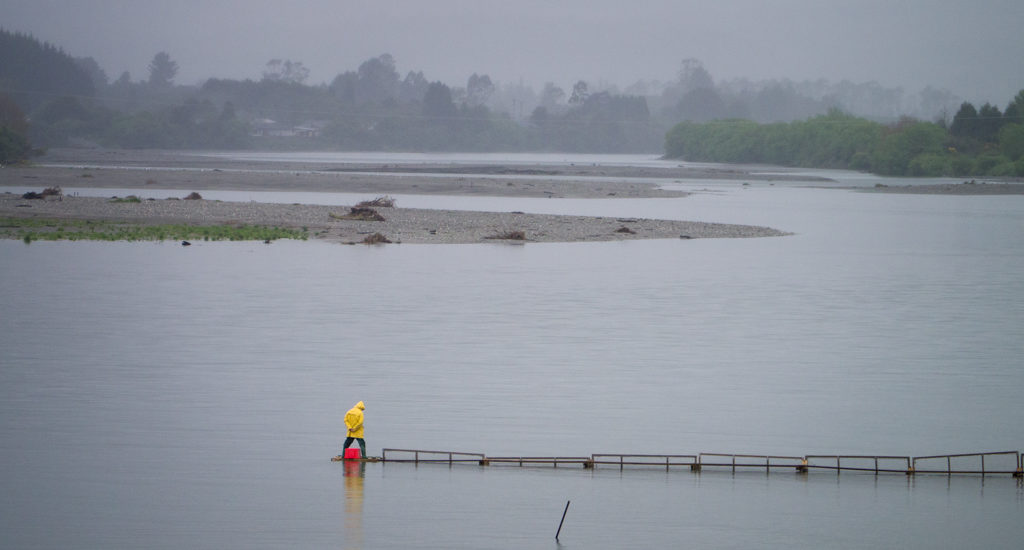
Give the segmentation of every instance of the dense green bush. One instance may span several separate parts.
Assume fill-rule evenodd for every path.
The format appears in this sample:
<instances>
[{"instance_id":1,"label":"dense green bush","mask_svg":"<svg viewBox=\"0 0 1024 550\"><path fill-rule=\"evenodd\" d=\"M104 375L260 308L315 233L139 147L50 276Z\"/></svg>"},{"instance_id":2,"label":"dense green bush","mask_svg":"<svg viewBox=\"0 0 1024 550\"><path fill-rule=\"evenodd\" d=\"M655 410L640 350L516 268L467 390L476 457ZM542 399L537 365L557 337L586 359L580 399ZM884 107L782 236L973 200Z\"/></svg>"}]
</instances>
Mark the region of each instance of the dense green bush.
<instances>
[{"instance_id":1,"label":"dense green bush","mask_svg":"<svg viewBox=\"0 0 1024 550\"><path fill-rule=\"evenodd\" d=\"M26 160L31 152L31 147L27 136L28 122L23 112L13 100L5 94L0 93L0 164L7 164L19 162Z\"/></svg>"},{"instance_id":2,"label":"dense green bush","mask_svg":"<svg viewBox=\"0 0 1024 550\"><path fill-rule=\"evenodd\" d=\"M966 155L954 154L951 159L951 174L955 176L967 176L976 173L974 158Z\"/></svg>"},{"instance_id":3,"label":"dense green bush","mask_svg":"<svg viewBox=\"0 0 1024 550\"><path fill-rule=\"evenodd\" d=\"M28 141L25 136L16 132L11 128L7 126L0 126L0 165L20 162L26 160L30 154L31 148Z\"/></svg>"},{"instance_id":4,"label":"dense green bush","mask_svg":"<svg viewBox=\"0 0 1024 550\"><path fill-rule=\"evenodd\" d=\"M996 165L989 169L987 174L998 177L1012 177L1017 175L1017 168L1015 163L1011 161L1007 161Z\"/></svg>"},{"instance_id":5,"label":"dense green bush","mask_svg":"<svg viewBox=\"0 0 1024 550\"><path fill-rule=\"evenodd\" d=\"M1020 124L1008 124L1001 129L999 135L999 144L1003 154L1007 157L1015 160L1024 158L1024 123Z\"/></svg>"},{"instance_id":6,"label":"dense green bush","mask_svg":"<svg viewBox=\"0 0 1024 550\"><path fill-rule=\"evenodd\" d=\"M733 163L766 163L785 166L840 168L869 171L885 175L931 177L949 175L958 176L985 175L1007 177L1021 176L1021 162L1024 158L1024 124L1020 123L1018 102L1024 102L1024 91L1007 108L1008 116L1000 118L998 109L986 103L981 114L965 102L950 130L939 124L905 118L890 126L850 116L834 110L826 115L791 123L760 124L746 120L718 120L704 123L684 122L676 125L665 136L666 157L697 161Z\"/></svg>"},{"instance_id":7,"label":"dense green bush","mask_svg":"<svg viewBox=\"0 0 1024 550\"><path fill-rule=\"evenodd\" d=\"M1008 158L1002 155L990 153L987 153L976 157L975 168L979 174L992 175L992 171L995 167L1012 162Z\"/></svg>"},{"instance_id":8,"label":"dense green bush","mask_svg":"<svg viewBox=\"0 0 1024 550\"><path fill-rule=\"evenodd\" d=\"M942 155L945 149L946 132L935 124L904 120L897 126L889 129L881 140L876 143L872 159L872 171L883 174L894 175L942 175L943 171L936 174L924 172L936 169L940 162L936 157ZM923 158L914 164L913 169L923 173L914 173L911 169L912 162L919 156Z\"/></svg>"},{"instance_id":9,"label":"dense green bush","mask_svg":"<svg viewBox=\"0 0 1024 550\"><path fill-rule=\"evenodd\" d=\"M684 122L675 126L666 136L666 156L698 161L741 163L765 163L788 166L809 166L847 168L854 164L866 166L870 163L870 155L880 138L883 128L880 124L849 116L837 111L801 122L761 124L745 120L723 120L704 123Z\"/></svg>"},{"instance_id":10,"label":"dense green bush","mask_svg":"<svg viewBox=\"0 0 1024 550\"><path fill-rule=\"evenodd\" d=\"M945 155L933 153L926 153L915 156L909 163L905 172L908 176L924 177L938 177L951 172L951 159Z\"/></svg>"}]
</instances>

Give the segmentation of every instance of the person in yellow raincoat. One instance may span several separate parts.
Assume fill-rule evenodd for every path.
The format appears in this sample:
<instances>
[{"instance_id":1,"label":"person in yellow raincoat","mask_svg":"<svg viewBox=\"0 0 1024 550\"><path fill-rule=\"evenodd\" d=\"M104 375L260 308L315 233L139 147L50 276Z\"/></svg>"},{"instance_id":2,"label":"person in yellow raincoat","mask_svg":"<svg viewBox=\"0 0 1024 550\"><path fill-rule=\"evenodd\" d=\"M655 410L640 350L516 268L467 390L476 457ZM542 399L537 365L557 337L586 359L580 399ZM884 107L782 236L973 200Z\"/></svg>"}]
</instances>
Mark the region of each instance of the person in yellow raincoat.
<instances>
[{"instance_id":1,"label":"person in yellow raincoat","mask_svg":"<svg viewBox=\"0 0 1024 550\"><path fill-rule=\"evenodd\" d=\"M362 458L366 459L366 452L364 436L364 415L365 405L363 401L360 401L351 409L345 415L344 420L347 427L347 437L344 444L343 453L354 441L358 442L360 449Z\"/></svg>"}]
</instances>

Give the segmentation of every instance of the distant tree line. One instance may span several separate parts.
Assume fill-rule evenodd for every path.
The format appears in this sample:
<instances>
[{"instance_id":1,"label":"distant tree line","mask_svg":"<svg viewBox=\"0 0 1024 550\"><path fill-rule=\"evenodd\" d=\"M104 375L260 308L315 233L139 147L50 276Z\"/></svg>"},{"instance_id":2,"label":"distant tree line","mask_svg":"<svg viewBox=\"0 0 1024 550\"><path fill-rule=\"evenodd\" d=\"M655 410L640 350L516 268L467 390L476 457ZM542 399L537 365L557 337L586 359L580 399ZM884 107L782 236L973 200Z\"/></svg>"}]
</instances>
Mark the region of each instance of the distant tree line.
<instances>
[{"instance_id":1,"label":"distant tree line","mask_svg":"<svg viewBox=\"0 0 1024 550\"><path fill-rule=\"evenodd\" d=\"M586 94L587 83L579 82L569 104L562 97L528 117L492 107L497 88L487 74L472 74L463 88L428 80L420 70L400 76L392 56L385 54L365 60L356 70L339 73L330 84L306 85L309 72L299 61L273 59L267 63L259 80L210 79L198 87L174 85L179 66L166 51L157 53L150 62L148 79L135 81L127 71L112 83L93 58L76 58L25 35L0 31L0 53L19 62L0 65L0 90L28 117L18 135L39 146L95 145L130 148L216 148L461 151L538 150L610 152L658 152L667 126L653 121L643 98L603 92ZM512 95L512 105L521 111L528 102ZM61 76L41 80L41 73Z\"/></svg>"},{"instance_id":2,"label":"distant tree line","mask_svg":"<svg viewBox=\"0 0 1024 550\"><path fill-rule=\"evenodd\" d=\"M179 66L166 51L153 55L146 78L134 79L126 70L112 81L92 57L75 57L29 36L0 30L0 96L8 98L0 141L13 157L23 157L35 147L102 146L130 148L279 149L460 151L661 152L665 146L665 136L680 120L687 123L674 130L674 144L687 143L688 155L711 146L684 139L684 134L705 131L720 139L719 126L745 128L753 124L773 142L788 128L802 135L813 120L833 120L841 109L848 134L887 134L882 122L895 119L909 103L929 111L939 127L964 139L950 145L970 155L978 143L994 143L991 127L965 122L969 112L947 120L959 100L948 93L927 88L911 101L898 89L887 89L875 84L738 80L716 83L700 61L686 58L671 81L638 82L620 91L615 86L578 80L566 90L550 81L538 92L523 83L495 83L487 74L473 73L463 85L455 86L427 78L422 71L398 72L394 58L387 53L366 60L355 69L341 72L328 83L308 84L309 71L299 60L271 59L257 80L210 79L199 85L175 84ZM850 143L835 151L793 150L794 142L758 146L744 157L733 151L724 157L777 159L780 164L819 162L840 166ZM871 167L874 158L866 151L853 164ZM991 105L977 115L987 121ZM800 138L817 147L814 138Z\"/></svg>"},{"instance_id":3,"label":"distant tree line","mask_svg":"<svg viewBox=\"0 0 1024 550\"><path fill-rule=\"evenodd\" d=\"M791 166L853 169L898 176L1024 176L1024 89L1009 102L1004 112L987 103L979 110L965 101L948 126L941 122L926 122L907 117L894 124L884 124L845 114L837 110L799 122L763 124L747 120L735 119L706 122L684 122L675 126L666 136L665 149L667 157L696 161L734 163L760 163Z\"/></svg>"},{"instance_id":4,"label":"distant tree line","mask_svg":"<svg viewBox=\"0 0 1024 550\"><path fill-rule=\"evenodd\" d=\"M0 29L0 165L26 159L32 150L29 144L29 120L27 114L66 93L88 98L94 94L94 88L88 76L79 71L71 58L55 46L37 41L29 36Z\"/></svg>"},{"instance_id":5,"label":"distant tree line","mask_svg":"<svg viewBox=\"0 0 1024 550\"><path fill-rule=\"evenodd\" d=\"M297 79L265 77L260 81L210 79L196 92L196 96L216 103L229 101L251 121L272 120L280 124L313 126L314 141L302 143L280 139L259 139L260 145L274 147L318 145L325 148L364 150L490 151L507 150L584 150L598 152L655 151L659 149L667 126L659 126L651 118L643 98L600 93L571 104L562 104L528 118L516 119L510 112L489 107L497 90L489 75L473 73L464 87L455 88L439 81L429 81L421 71L409 71L403 78L397 70L393 56L385 54L364 61L355 71L346 71L336 76L329 85L307 86Z\"/></svg>"}]
</instances>

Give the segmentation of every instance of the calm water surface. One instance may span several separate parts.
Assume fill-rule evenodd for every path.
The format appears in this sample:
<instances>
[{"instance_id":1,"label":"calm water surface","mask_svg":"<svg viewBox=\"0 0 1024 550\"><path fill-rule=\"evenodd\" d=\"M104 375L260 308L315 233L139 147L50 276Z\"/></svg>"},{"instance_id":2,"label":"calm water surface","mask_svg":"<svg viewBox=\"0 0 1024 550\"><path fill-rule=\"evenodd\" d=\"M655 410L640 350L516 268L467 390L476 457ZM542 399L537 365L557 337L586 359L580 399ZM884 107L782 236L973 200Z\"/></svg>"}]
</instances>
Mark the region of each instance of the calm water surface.
<instances>
[{"instance_id":1,"label":"calm water surface","mask_svg":"<svg viewBox=\"0 0 1024 550\"><path fill-rule=\"evenodd\" d=\"M1017 548L1023 535L1024 486L1012 478L739 473L497 468L330 463L344 436L340 417L359 399L367 402L367 438L372 455L384 447L440 449L510 455L617 453L928 454L1022 449L1024 429L1020 424L1024 307L1024 198L878 195L801 187L681 182L698 193L687 198L652 200L554 200L400 196L399 205L670 218L767 225L796 233L784 238L563 244L352 247L311 242L176 244L0 242L0 490L0 538L5 548L551 548L565 502L572 501L561 538L563 548L656 547ZM288 200L344 204L351 196L289 193ZM224 198L280 201L281 194L234 194Z\"/></svg>"}]
</instances>

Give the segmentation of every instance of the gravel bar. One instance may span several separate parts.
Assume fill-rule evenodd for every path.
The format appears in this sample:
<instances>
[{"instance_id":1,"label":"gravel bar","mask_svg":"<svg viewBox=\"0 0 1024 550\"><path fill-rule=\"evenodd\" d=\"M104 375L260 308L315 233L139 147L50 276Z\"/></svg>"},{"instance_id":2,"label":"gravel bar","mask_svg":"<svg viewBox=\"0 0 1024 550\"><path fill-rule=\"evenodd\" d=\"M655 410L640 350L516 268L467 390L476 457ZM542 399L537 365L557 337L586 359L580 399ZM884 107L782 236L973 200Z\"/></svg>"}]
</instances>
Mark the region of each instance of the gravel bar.
<instances>
[{"instance_id":1,"label":"gravel bar","mask_svg":"<svg viewBox=\"0 0 1024 550\"><path fill-rule=\"evenodd\" d=\"M389 194L603 199L685 197L689 193L659 187L668 178L692 176L746 179L754 174L742 171L673 167L492 164L479 166L443 163L414 165L301 162L262 162L180 152L89 149L54 149L27 166L0 167L0 187L29 188L39 192L52 187L63 188L64 196L30 200L13 193L0 194L0 216L95 220L141 224L248 225L306 228L313 239L342 243L360 243L377 232L395 243L567 242L649 239L726 238L779 236L788 234L771 228L686 221L532 214L517 212L482 212L391 207L376 209L384 221L344 219L351 212L348 206L231 202L211 200L148 199L137 202L113 202L108 198L76 196L75 188L137 189L143 197L158 189L180 192L245 191L321 192L366 194L364 201Z\"/></svg>"},{"instance_id":2,"label":"gravel bar","mask_svg":"<svg viewBox=\"0 0 1024 550\"><path fill-rule=\"evenodd\" d=\"M385 221L369 221L338 218L350 214L350 207L336 206L200 200L154 199L137 202L112 202L110 198L66 196L41 199L25 199L15 193L0 194L0 216L49 219L73 219L145 224L181 224L204 225L228 224L307 228L312 238L340 243L361 243L370 235L378 232L394 243L453 244L492 242L574 242L649 239L734 238L780 236L788 234L768 227L651 219L529 214L518 212L488 212L387 207L375 208ZM507 238L519 233L522 238Z\"/></svg>"}]
</instances>

